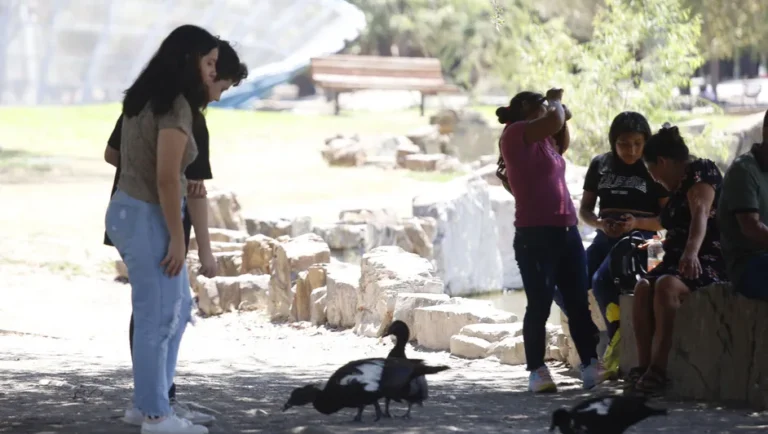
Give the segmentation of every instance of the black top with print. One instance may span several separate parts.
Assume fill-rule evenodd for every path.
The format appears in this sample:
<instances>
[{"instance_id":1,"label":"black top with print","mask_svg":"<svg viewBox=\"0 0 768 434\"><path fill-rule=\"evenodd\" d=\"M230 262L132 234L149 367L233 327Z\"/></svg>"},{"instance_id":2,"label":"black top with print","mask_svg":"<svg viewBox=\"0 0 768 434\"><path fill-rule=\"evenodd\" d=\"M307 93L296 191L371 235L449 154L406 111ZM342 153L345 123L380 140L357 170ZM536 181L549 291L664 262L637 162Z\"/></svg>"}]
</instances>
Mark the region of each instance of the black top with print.
<instances>
[{"instance_id":1,"label":"black top with print","mask_svg":"<svg viewBox=\"0 0 768 434\"><path fill-rule=\"evenodd\" d=\"M657 215L660 211L659 199L669 196L669 192L662 186L653 180L642 160L638 160L635 164L629 166L609 152L598 156L592 160L585 177L584 190L597 194L600 209L630 209Z\"/></svg>"}]
</instances>

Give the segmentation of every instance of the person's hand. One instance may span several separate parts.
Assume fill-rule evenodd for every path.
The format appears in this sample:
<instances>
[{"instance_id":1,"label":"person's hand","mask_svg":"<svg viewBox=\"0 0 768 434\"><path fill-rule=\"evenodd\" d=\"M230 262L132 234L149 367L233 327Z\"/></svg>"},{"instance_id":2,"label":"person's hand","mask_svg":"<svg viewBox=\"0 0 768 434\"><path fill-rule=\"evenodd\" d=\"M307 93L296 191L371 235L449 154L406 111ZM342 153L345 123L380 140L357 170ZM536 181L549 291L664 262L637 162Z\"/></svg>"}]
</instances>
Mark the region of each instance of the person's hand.
<instances>
[{"instance_id":1,"label":"person's hand","mask_svg":"<svg viewBox=\"0 0 768 434\"><path fill-rule=\"evenodd\" d=\"M562 99L563 93L563 89L556 88L552 88L547 91L545 96L547 100L552 101L561 101Z\"/></svg>"},{"instance_id":2,"label":"person's hand","mask_svg":"<svg viewBox=\"0 0 768 434\"><path fill-rule=\"evenodd\" d=\"M632 214L625 214L621 216L621 220L617 222L617 226L618 226L622 234L628 233L636 228L637 220Z\"/></svg>"},{"instance_id":3,"label":"person's hand","mask_svg":"<svg viewBox=\"0 0 768 434\"><path fill-rule=\"evenodd\" d=\"M185 243L183 236L179 239L172 237L170 242L169 242L167 254L160 264L161 266L165 267L167 276L177 276L181 271L186 260Z\"/></svg>"},{"instance_id":4,"label":"person's hand","mask_svg":"<svg viewBox=\"0 0 768 434\"><path fill-rule=\"evenodd\" d=\"M204 251L200 249L199 253L200 267L198 273L208 278L212 278L216 276L217 272L217 262L212 252L208 249Z\"/></svg>"},{"instance_id":5,"label":"person's hand","mask_svg":"<svg viewBox=\"0 0 768 434\"><path fill-rule=\"evenodd\" d=\"M207 191L205 185L203 181L193 181L189 180L187 187L187 196L193 198L203 198L207 197Z\"/></svg>"},{"instance_id":6,"label":"person's hand","mask_svg":"<svg viewBox=\"0 0 768 434\"><path fill-rule=\"evenodd\" d=\"M603 219L597 219L598 229L602 230L605 234L612 238L618 237L622 233L617 233L617 221L609 218Z\"/></svg>"},{"instance_id":7,"label":"person's hand","mask_svg":"<svg viewBox=\"0 0 768 434\"><path fill-rule=\"evenodd\" d=\"M690 252L686 249L683 253L682 257L679 261L678 268L683 277L693 280L698 278L702 272L702 268L697 254Z\"/></svg>"},{"instance_id":8,"label":"person's hand","mask_svg":"<svg viewBox=\"0 0 768 434\"><path fill-rule=\"evenodd\" d=\"M562 104L563 109L565 114L565 120L566 122L570 120L572 118L572 114L571 112L565 104Z\"/></svg>"}]
</instances>

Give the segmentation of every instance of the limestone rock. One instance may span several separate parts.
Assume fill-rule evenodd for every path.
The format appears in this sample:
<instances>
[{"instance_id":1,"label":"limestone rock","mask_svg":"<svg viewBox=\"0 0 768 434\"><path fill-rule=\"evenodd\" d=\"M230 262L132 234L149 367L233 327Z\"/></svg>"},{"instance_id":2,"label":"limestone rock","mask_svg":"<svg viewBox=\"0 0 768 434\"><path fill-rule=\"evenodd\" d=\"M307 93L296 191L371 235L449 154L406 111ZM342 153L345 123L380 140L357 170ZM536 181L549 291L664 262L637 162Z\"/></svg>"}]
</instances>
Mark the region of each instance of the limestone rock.
<instances>
[{"instance_id":1,"label":"limestone rock","mask_svg":"<svg viewBox=\"0 0 768 434\"><path fill-rule=\"evenodd\" d=\"M394 311L397 294L401 292L416 293L428 293L439 294L443 292L443 285L441 280L435 276L433 266L429 261L414 254L407 252L396 246L385 246L375 248L363 256L361 267L362 272L358 302L359 311L355 323L355 334L373 337L381 335L391 323Z\"/></svg>"},{"instance_id":2,"label":"limestone rock","mask_svg":"<svg viewBox=\"0 0 768 434\"><path fill-rule=\"evenodd\" d=\"M366 157L366 153L364 147L360 142L350 138L342 138L333 139L325 144L327 145L321 151L323 159L331 166L336 166L351 167L360 166L364 164Z\"/></svg>"},{"instance_id":3,"label":"limestone rock","mask_svg":"<svg viewBox=\"0 0 768 434\"><path fill-rule=\"evenodd\" d=\"M327 306L327 287L323 286L313 290L310 296L310 322L316 326L321 326L326 324L327 320L327 316L326 312Z\"/></svg>"},{"instance_id":4,"label":"limestone rock","mask_svg":"<svg viewBox=\"0 0 768 434\"><path fill-rule=\"evenodd\" d=\"M237 251L233 252L224 252L212 253L217 262L217 276L238 276L242 267L242 251Z\"/></svg>"},{"instance_id":5,"label":"limestone rock","mask_svg":"<svg viewBox=\"0 0 768 434\"><path fill-rule=\"evenodd\" d=\"M235 193L230 191L214 191L208 193L207 197L208 209L208 224L209 228L221 228L239 231L246 231L245 223L241 213L241 207Z\"/></svg>"},{"instance_id":6,"label":"limestone rock","mask_svg":"<svg viewBox=\"0 0 768 434\"><path fill-rule=\"evenodd\" d=\"M346 249L359 249L364 248L367 235L367 225L365 224L340 222L335 224L326 226L316 226L312 231L324 239L331 249L345 250Z\"/></svg>"},{"instance_id":7,"label":"limestone rock","mask_svg":"<svg viewBox=\"0 0 768 434\"><path fill-rule=\"evenodd\" d=\"M482 304L468 303L453 303L415 309L414 318L414 326L419 344L427 348L437 350L450 350L450 337L459 333L461 328L469 324L484 323L507 323L516 321L516 315Z\"/></svg>"},{"instance_id":8,"label":"limestone rock","mask_svg":"<svg viewBox=\"0 0 768 434\"><path fill-rule=\"evenodd\" d=\"M407 136L413 143L419 147L422 153L441 153L445 143L447 143L449 139L440 133L438 127L431 125L426 125L410 132Z\"/></svg>"},{"instance_id":9,"label":"limestone rock","mask_svg":"<svg viewBox=\"0 0 768 434\"><path fill-rule=\"evenodd\" d=\"M567 344L564 344L561 351L566 362L575 369L581 364L580 358L574 344L573 345L569 327L569 319L560 311L562 330L567 339ZM596 300L590 288L588 293L590 314L593 322L602 334L606 333L605 323ZM622 338L624 337L625 329L622 329Z\"/></svg>"},{"instance_id":10,"label":"limestone rock","mask_svg":"<svg viewBox=\"0 0 768 434\"><path fill-rule=\"evenodd\" d=\"M416 145L409 141L409 144L400 144L396 150L396 162L398 167L405 168L406 166L406 159L408 156L417 154L421 153L421 149Z\"/></svg>"},{"instance_id":11,"label":"limestone rock","mask_svg":"<svg viewBox=\"0 0 768 434\"><path fill-rule=\"evenodd\" d=\"M341 263L330 263L326 270L326 294L325 298L327 322L329 326L337 328L349 328L354 327L358 309L358 295L361 277L360 267Z\"/></svg>"},{"instance_id":12,"label":"limestone rock","mask_svg":"<svg viewBox=\"0 0 768 434\"><path fill-rule=\"evenodd\" d=\"M409 251L427 259L432 259L434 252L432 240L427 232L422 225L424 219L417 218L403 219L403 226L405 234L411 246Z\"/></svg>"},{"instance_id":13,"label":"limestone rock","mask_svg":"<svg viewBox=\"0 0 768 434\"><path fill-rule=\"evenodd\" d=\"M496 162L485 165L473 171L473 175L479 177L485 181L492 186L497 186L501 187L502 183L500 179L496 176L496 172L498 167Z\"/></svg>"},{"instance_id":14,"label":"limestone rock","mask_svg":"<svg viewBox=\"0 0 768 434\"><path fill-rule=\"evenodd\" d=\"M484 323L472 324L462 327L459 333L461 335L469 337L482 339L491 343L496 343L508 337L513 337L522 336L522 322L500 323Z\"/></svg>"},{"instance_id":15,"label":"limestone rock","mask_svg":"<svg viewBox=\"0 0 768 434\"><path fill-rule=\"evenodd\" d=\"M121 278L128 279L128 272L127 267L123 261L121 260L115 260L115 265L117 276Z\"/></svg>"},{"instance_id":16,"label":"limestone rock","mask_svg":"<svg viewBox=\"0 0 768 434\"><path fill-rule=\"evenodd\" d=\"M339 221L345 223L362 224L371 222L394 223L398 221L397 213L393 209L385 208L380 208L378 209L351 209L341 211L339 215Z\"/></svg>"},{"instance_id":17,"label":"limestone rock","mask_svg":"<svg viewBox=\"0 0 768 434\"><path fill-rule=\"evenodd\" d=\"M296 282L296 288L294 304L296 307L296 319L299 321L310 321L311 313L311 294L314 289L326 286L326 276L327 264L312 264L306 271L298 272L298 278Z\"/></svg>"},{"instance_id":18,"label":"limestone rock","mask_svg":"<svg viewBox=\"0 0 768 434\"><path fill-rule=\"evenodd\" d=\"M469 110L465 110L458 113L458 120L452 129L452 133L450 137L450 141L445 147L447 153L458 157L463 162L471 162L482 156L497 152L499 139L502 129L498 127L490 125L486 117L481 113Z\"/></svg>"},{"instance_id":19,"label":"limestone rock","mask_svg":"<svg viewBox=\"0 0 768 434\"><path fill-rule=\"evenodd\" d=\"M491 345L489 342L477 337L471 337L459 334L451 336L450 341L450 353L455 356L470 359L475 359L487 357L488 350Z\"/></svg>"},{"instance_id":20,"label":"limestone rock","mask_svg":"<svg viewBox=\"0 0 768 434\"><path fill-rule=\"evenodd\" d=\"M271 274L271 262L274 255L274 251L278 243L277 241L263 234L258 234L247 238L243 248L241 274L249 273L254 274Z\"/></svg>"},{"instance_id":21,"label":"limestone rock","mask_svg":"<svg viewBox=\"0 0 768 434\"><path fill-rule=\"evenodd\" d=\"M436 171L438 163L446 158L445 154L439 153L435 154L412 154L404 157L404 165L406 169L414 171L430 172Z\"/></svg>"},{"instance_id":22,"label":"limestone rock","mask_svg":"<svg viewBox=\"0 0 768 434\"><path fill-rule=\"evenodd\" d=\"M276 239L282 236L296 237L312 232L312 222L311 217L306 216L296 217L257 217L251 216L245 219L248 234L252 236L259 234L265 235L271 238Z\"/></svg>"},{"instance_id":23,"label":"limestone rock","mask_svg":"<svg viewBox=\"0 0 768 434\"><path fill-rule=\"evenodd\" d=\"M448 295L440 293L415 293L399 292L396 297L395 306L393 314L393 320L398 320L402 321L409 327L410 333L410 340L417 340L416 331L414 324L414 315L415 309L422 307L426 307L450 303L451 299Z\"/></svg>"},{"instance_id":24,"label":"limestone rock","mask_svg":"<svg viewBox=\"0 0 768 434\"><path fill-rule=\"evenodd\" d=\"M526 363L524 344L524 340L522 336L510 336L493 345L488 349L488 354L497 357L502 364L517 365Z\"/></svg>"},{"instance_id":25,"label":"limestone rock","mask_svg":"<svg viewBox=\"0 0 768 434\"><path fill-rule=\"evenodd\" d=\"M502 279L502 286L506 289L519 289L523 287L522 277L518 267L514 249L515 225L515 200L513 196L502 187L494 187L489 187L491 206L495 216L498 237L497 240L497 247L500 253L503 272Z\"/></svg>"},{"instance_id":26,"label":"limestone rock","mask_svg":"<svg viewBox=\"0 0 768 434\"><path fill-rule=\"evenodd\" d=\"M198 275L194 283L198 300L198 307L207 316L240 310L248 310L263 309L267 307L268 276L244 275L242 276L217 276L211 279Z\"/></svg>"},{"instance_id":27,"label":"limestone rock","mask_svg":"<svg viewBox=\"0 0 768 434\"><path fill-rule=\"evenodd\" d=\"M433 217L437 223L437 232L434 243L434 258L438 274L445 283L445 292L453 296L502 289L503 270L501 257L498 247L498 232L496 218L492 208L488 184L476 177L458 179L447 183L439 188L413 199L413 215L420 217Z\"/></svg>"},{"instance_id":28,"label":"limestone rock","mask_svg":"<svg viewBox=\"0 0 768 434\"><path fill-rule=\"evenodd\" d=\"M248 234L243 231L220 228L213 228L209 228L209 234L211 242L240 243L244 243L248 235ZM196 246L195 250L198 248Z\"/></svg>"},{"instance_id":29,"label":"limestone rock","mask_svg":"<svg viewBox=\"0 0 768 434\"><path fill-rule=\"evenodd\" d=\"M289 315L294 296L291 291L299 272L304 271L314 264L330 262L330 251L326 243L318 235L310 233L289 240L279 244L276 248L272 265L269 296L270 295L269 311L270 317L274 320L286 319Z\"/></svg>"},{"instance_id":30,"label":"limestone rock","mask_svg":"<svg viewBox=\"0 0 768 434\"><path fill-rule=\"evenodd\" d=\"M221 242L215 241L211 243L211 249L213 253L228 252L237 252L241 251L244 247L245 243L237 242Z\"/></svg>"}]
</instances>

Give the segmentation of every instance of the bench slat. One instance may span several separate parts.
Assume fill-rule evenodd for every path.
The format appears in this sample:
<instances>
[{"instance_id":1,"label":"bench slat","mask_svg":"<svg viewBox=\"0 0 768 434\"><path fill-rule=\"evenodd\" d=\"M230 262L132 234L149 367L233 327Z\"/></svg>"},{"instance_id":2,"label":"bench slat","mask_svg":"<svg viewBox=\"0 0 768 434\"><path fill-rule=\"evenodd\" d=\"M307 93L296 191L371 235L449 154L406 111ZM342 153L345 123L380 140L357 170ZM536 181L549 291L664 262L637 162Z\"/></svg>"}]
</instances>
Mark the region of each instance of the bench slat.
<instances>
[{"instance_id":1,"label":"bench slat","mask_svg":"<svg viewBox=\"0 0 768 434\"><path fill-rule=\"evenodd\" d=\"M322 88L337 90L356 90L369 89L398 90L443 91L447 91L459 90L454 86L447 85L442 78L438 79L430 79L406 77L396 77L350 76L342 75L318 74L313 77L315 82Z\"/></svg>"}]
</instances>

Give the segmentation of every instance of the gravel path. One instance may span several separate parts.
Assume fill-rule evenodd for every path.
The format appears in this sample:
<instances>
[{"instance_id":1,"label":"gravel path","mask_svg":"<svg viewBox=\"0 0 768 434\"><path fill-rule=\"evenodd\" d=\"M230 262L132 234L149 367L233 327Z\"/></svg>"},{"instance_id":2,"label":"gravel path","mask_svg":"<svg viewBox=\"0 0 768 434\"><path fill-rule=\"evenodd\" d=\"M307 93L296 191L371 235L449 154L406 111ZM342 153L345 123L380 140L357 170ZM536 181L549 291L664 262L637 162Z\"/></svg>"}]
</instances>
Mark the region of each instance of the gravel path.
<instances>
[{"instance_id":1,"label":"gravel path","mask_svg":"<svg viewBox=\"0 0 768 434\"><path fill-rule=\"evenodd\" d=\"M279 410L293 388L311 382L322 382L335 368L352 359L387 355L391 341L358 337L348 332L337 332L321 328L271 324L256 312L205 319L187 330L181 353L178 378L179 398L216 414L218 418L210 433L291 433L296 432L371 433L446 433L547 432L550 411L590 395L580 390L576 379L563 375L564 370L558 367L556 377L563 392L553 396L533 396L525 391L527 374L521 367L505 366L491 360L471 361L453 358L442 352L425 352L409 347L408 355L450 365L453 369L430 377L431 397L424 408L415 407L410 422L397 419L374 422L372 408L366 412L362 423L351 422L355 410L344 410L332 416L323 416L309 407L292 409L284 413ZM128 287L102 279L63 279L41 273L17 272L2 269L4 301L0 309L0 433L139 433L138 428L125 425L119 420L132 392L127 341ZM657 403L671 408L670 417L649 420L628 432L637 433L676 432L719 433L763 433L768 429L768 416L691 404ZM395 412L400 415L404 409L395 403Z\"/></svg>"}]
</instances>

